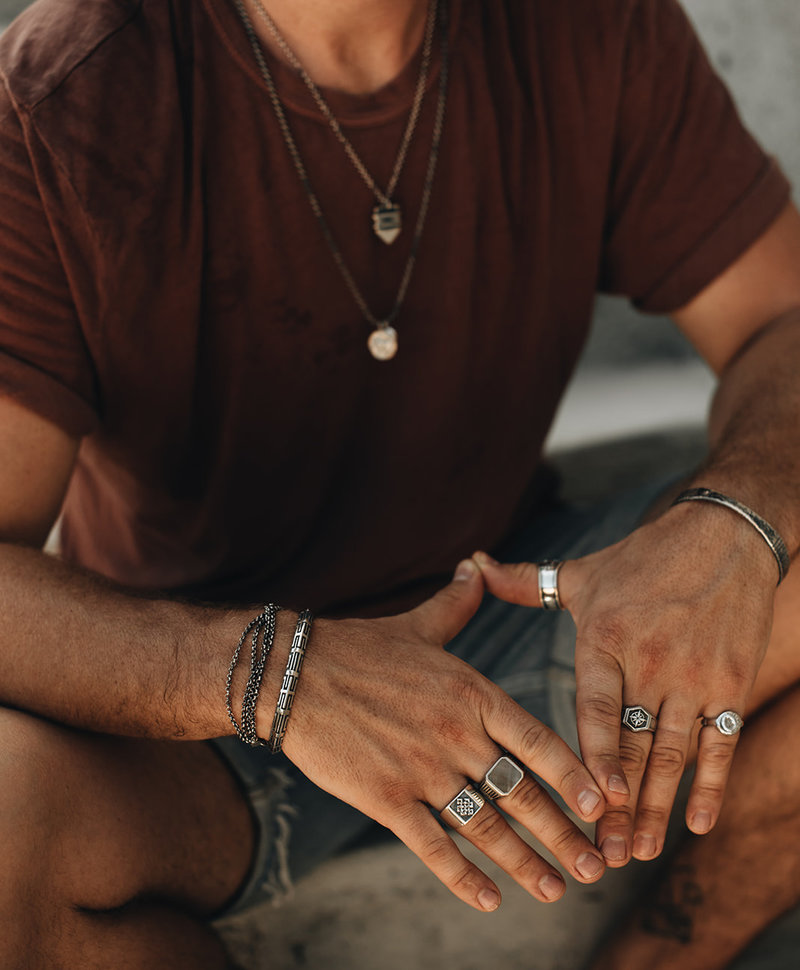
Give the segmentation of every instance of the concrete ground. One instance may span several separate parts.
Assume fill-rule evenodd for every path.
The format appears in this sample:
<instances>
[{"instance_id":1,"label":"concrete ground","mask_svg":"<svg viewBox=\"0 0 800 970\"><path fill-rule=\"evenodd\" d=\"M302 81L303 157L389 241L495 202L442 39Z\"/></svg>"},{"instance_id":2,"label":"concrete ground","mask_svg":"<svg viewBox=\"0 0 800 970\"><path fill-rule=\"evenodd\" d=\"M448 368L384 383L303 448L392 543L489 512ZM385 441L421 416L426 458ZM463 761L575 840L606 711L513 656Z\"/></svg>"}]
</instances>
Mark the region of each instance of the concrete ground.
<instances>
[{"instance_id":1,"label":"concrete ground","mask_svg":"<svg viewBox=\"0 0 800 970\"><path fill-rule=\"evenodd\" d=\"M497 964L507 970L579 970L604 926L650 876L650 867L638 865L609 875L595 887L571 886L566 899L552 907L535 903L500 874L505 903L495 915L479 915L454 899L402 845L388 841L353 851L329 863L296 887L294 897L279 909L264 908L228 924L224 931L245 970L392 970L412 966L417 970L480 970ZM600 299L595 327L583 361L561 409L548 445L565 471L570 493L581 499L603 487L613 490L669 459L677 469L693 459L703 446L700 426L713 385L710 375L667 321L642 318L620 300ZM733 90L747 122L800 186L800 4L793 0L686 0L685 6L697 24L712 59ZM793 970L800 961L800 914L789 914L734 970ZM0 28L27 5L23 0L0 0Z\"/></svg>"}]
</instances>

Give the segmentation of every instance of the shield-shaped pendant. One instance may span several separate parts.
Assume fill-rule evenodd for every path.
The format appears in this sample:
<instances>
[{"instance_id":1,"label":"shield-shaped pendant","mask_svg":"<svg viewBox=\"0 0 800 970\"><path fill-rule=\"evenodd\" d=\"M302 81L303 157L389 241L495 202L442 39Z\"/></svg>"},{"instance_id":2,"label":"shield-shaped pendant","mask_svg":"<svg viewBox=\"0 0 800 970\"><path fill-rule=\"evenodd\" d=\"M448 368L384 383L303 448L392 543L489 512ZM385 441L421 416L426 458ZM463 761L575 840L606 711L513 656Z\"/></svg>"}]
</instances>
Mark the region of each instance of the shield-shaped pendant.
<instances>
[{"instance_id":1,"label":"shield-shaped pendant","mask_svg":"<svg viewBox=\"0 0 800 970\"><path fill-rule=\"evenodd\" d=\"M393 203L389 205L379 205L374 208L372 213L374 233L387 245L393 243L400 233L402 227L401 212L399 206Z\"/></svg>"}]
</instances>

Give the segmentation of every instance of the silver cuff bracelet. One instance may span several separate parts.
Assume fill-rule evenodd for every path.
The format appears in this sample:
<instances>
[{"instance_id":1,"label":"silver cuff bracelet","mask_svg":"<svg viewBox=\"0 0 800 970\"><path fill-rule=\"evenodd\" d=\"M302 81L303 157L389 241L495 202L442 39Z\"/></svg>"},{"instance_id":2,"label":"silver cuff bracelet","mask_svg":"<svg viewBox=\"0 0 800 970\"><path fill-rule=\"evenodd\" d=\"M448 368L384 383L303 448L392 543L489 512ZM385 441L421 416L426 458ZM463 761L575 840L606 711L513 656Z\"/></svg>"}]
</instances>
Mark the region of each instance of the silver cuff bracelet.
<instances>
[{"instance_id":1,"label":"silver cuff bracelet","mask_svg":"<svg viewBox=\"0 0 800 970\"><path fill-rule=\"evenodd\" d=\"M718 504L730 509L745 519L758 531L769 547L777 563L779 572L778 586L788 571L790 564L790 559L787 548L783 540L776 530L747 506L719 492L703 487L687 489L679 494L672 505L690 501L705 501Z\"/></svg>"}]
</instances>

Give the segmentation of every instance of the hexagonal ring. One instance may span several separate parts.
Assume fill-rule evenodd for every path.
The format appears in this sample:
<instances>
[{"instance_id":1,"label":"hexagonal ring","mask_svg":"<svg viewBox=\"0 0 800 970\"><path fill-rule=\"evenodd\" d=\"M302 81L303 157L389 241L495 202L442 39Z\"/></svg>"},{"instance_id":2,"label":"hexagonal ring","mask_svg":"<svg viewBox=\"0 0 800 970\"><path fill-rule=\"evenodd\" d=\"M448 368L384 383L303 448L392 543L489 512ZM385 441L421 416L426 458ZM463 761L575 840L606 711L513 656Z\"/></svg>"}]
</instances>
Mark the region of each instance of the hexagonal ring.
<instances>
[{"instance_id":1,"label":"hexagonal ring","mask_svg":"<svg viewBox=\"0 0 800 970\"><path fill-rule=\"evenodd\" d=\"M644 731L654 733L657 726L657 717L641 706L624 706L621 722L623 726L636 733Z\"/></svg>"}]
</instances>

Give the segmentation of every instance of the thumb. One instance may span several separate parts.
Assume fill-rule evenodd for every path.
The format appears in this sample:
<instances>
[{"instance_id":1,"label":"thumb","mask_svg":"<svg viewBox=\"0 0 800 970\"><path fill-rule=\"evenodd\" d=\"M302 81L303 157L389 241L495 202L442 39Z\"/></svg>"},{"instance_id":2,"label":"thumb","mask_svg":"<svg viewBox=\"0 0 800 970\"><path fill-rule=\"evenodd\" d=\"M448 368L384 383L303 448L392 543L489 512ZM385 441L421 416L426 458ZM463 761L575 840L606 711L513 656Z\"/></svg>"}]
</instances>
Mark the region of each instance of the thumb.
<instances>
[{"instance_id":1,"label":"thumb","mask_svg":"<svg viewBox=\"0 0 800 970\"><path fill-rule=\"evenodd\" d=\"M427 637L442 645L454 638L475 614L483 598L484 588L481 572L471 559L465 559L457 566L453 579L450 583L415 609L410 614L423 628Z\"/></svg>"},{"instance_id":2,"label":"thumb","mask_svg":"<svg viewBox=\"0 0 800 970\"><path fill-rule=\"evenodd\" d=\"M541 607L538 573L538 564L526 562L505 564L499 563L484 552L479 551L474 554L473 559L479 566L488 591L500 599L513 604L532 607ZM563 594L560 600L563 604Z\"/></svg>"}]
</instances>

